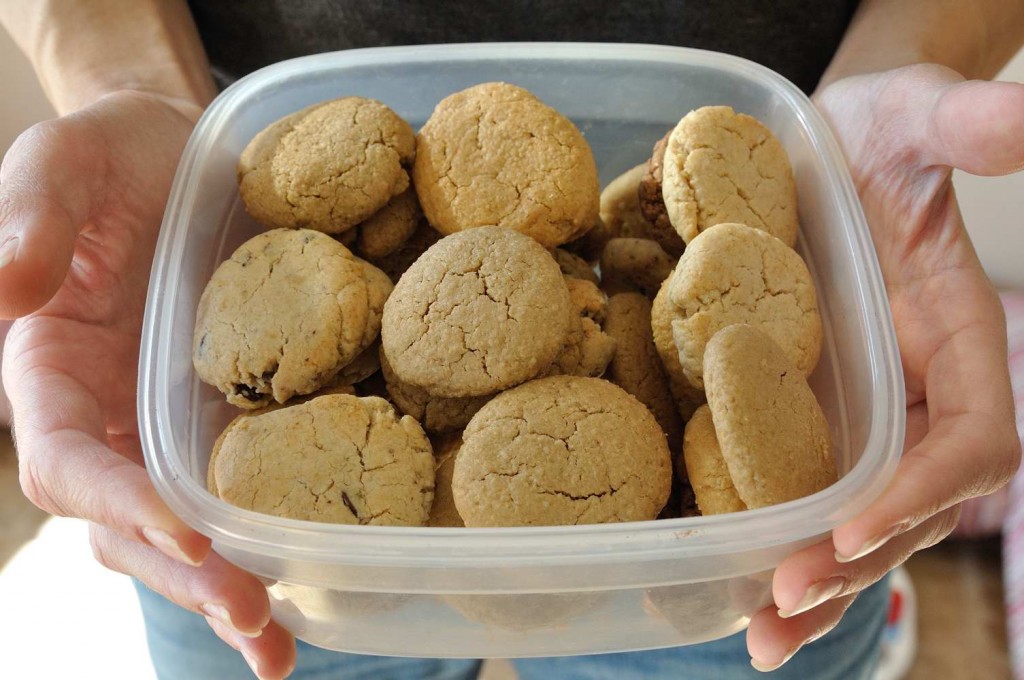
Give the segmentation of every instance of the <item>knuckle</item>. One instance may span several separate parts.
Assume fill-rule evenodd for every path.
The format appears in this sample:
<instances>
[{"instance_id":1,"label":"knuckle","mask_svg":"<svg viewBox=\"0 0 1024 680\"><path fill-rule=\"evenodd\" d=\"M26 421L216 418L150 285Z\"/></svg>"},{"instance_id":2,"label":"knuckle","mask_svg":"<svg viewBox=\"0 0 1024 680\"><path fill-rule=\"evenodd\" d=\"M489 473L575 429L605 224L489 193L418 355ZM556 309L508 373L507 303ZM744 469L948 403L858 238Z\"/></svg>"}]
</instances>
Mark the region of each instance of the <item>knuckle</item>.
<instances>
[{"instance_id":1,"label":"knuckle","mask_svg":"<svg viewBox=\"0 0 1024 680\"><path fill-rule=\"evenodd\" d=\"M29 501L41 509L53 515L62 516L68 516L65 506L58 501L58 495L54 493L51 488L50 476L47 471L47 465L41 462L39 455L23 456L20 461L19 470L19 482L23 493Z\"/></svg>"},{"instance_id":2,"label":"knuckle","mask_svg":"<svg viewBox=\"0 0 1024 680\"><path fill-rule=\"evenodd\" d=\"M919 549L923 550L934 546L939 543L951 534L956 527L960 518L962 506L958 504L937 515L925 535L922 543Z\"/></svg>"},{"instance_id":3,"label":"knuckle","mask_svg":"<svg viewBox=\"0 0 1024 680\"><path fill-rule=\"evenodd\" d=\"M90 528L89 535L90 545L94 559L102 566L113 571L122 572L119 562L115 557L114 552L110 543L108 534L96 525L90 523Z\"/></svg>"}]
</instances>

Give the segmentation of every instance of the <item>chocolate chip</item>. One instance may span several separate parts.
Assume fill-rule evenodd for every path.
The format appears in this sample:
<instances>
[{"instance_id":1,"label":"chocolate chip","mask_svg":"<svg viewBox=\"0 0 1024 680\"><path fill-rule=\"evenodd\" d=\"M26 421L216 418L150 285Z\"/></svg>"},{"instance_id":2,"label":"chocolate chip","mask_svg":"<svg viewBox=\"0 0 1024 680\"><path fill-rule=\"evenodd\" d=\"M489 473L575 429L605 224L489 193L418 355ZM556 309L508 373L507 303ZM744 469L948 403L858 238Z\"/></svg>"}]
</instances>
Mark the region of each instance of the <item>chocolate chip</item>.
<instances>
[{"instance_id":1,"label":"chocolate chip","mask_svg":"<svg viewBox=\"0 0 1024 680\"><path fill-rule=\"evenodd\" d=\"M260 394L254 387L244 384L236 384L234 389L235 394L243 396L246 399L253 402L259 402L263 400L265 395Z\"/></svg>"},{"instance_id":2,"label":"chocolate chip","mask_svg":"<svg viewBox=\"0 0 1024 680\"><path fill-rule=\"evenodd\" d=\"M341 500L354 516L358 519L359 514L354 505L349 497L346 492L342 491L341 494Z\"/></svg>"}]
</instances>

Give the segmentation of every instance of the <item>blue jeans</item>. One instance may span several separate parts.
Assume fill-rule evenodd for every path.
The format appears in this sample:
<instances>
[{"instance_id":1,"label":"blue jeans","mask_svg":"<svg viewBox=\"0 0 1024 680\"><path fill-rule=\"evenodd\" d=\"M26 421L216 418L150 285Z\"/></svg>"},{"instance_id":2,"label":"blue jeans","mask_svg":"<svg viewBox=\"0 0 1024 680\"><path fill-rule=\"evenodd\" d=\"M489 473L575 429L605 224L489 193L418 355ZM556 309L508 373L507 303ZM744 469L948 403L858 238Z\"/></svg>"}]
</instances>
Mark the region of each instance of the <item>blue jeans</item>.
<instances>
[{"instance_id":1,"label":"blue jeans","mask_svg":"<svg viewBox=\"0 0 1024 680\"><path fill-rule=\"evenodd\" d=\"M675 680L735 680L767 677L750 667L744 632L730 637L698 645L647 651L588 656L522 659L514 660L521 680L622 680L664 678ZM253 677L240 655L220 641L200 616L180 608L135 581L145 619L151 657L160 680L233 680ZM878 658L879 643L888 610L889 587L886 579L863 592L832 632L801 650L791 661L768 677L783 680L871 680ZM468 680L477 676L482 662L476 660L424 659L365 656L329 651L298 641L297 667L292 677L299 680Z\"/></svg>"}]
</instances>

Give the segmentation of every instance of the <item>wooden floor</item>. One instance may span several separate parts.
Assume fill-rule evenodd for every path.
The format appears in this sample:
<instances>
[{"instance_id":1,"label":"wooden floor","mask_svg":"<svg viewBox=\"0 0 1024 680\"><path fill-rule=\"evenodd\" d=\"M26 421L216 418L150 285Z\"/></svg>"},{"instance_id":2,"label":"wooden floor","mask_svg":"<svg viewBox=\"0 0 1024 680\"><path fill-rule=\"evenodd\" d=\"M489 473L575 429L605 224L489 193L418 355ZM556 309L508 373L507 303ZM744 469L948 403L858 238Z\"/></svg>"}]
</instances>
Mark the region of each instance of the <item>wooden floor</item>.
<instances>
[{"instance_id":1,"label":"wooden floor","mask_svg":"<svg viewBox=\"0 0 1024 680\"><path fill-rule=\"evenodd\" d=\"M908 680L1000 680L1010 678L1002 598L1002 581L999 540L978 542L948 542L913 557L908 564L918 598L921 642L917 662ZM21 493L17 478L17 464L10 437L0 430L0 568L25 541L30 541L47 516L27 501ZM500 662L487 664L485 675L490 680L504 680L516 677L511 666Z\"/></svg>"}]
</instances>

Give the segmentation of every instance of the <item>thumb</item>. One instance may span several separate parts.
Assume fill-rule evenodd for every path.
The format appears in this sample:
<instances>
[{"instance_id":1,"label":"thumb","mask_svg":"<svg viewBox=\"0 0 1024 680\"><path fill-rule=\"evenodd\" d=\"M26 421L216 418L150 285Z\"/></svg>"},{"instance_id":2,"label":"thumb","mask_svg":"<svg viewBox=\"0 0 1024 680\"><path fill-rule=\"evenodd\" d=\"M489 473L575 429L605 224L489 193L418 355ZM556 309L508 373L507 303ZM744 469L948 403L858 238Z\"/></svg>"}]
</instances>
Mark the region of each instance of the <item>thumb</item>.
<instances>
[{"instance_id":1,"label":"thumb","mask_svg":"<svg viewBox=\"0 0 1024 680\"><path fill-rule=\"evenodd\" d=\"M1024 85L1018 83L977 81L965 81L938 87L925 124L919 128L918 143L920 156L925 165L954 167L972 174L989 176L1010 174L1024 168Z\"/></svg>"},{"instance_id":2,"label":"thumb","mask_svg":"<svg viewBox=\"0 0 1024 680\"><path fill-rule=\"evenodd\" d=\"M85 123L71 116L36 125L21 135L11 147L0 168L0 318L17 318L38 310L52 298L61 286L70 267L78 235L86 224L103 181L106 155L98 136L91 136Z\"/></svg>"}]
</instances>

